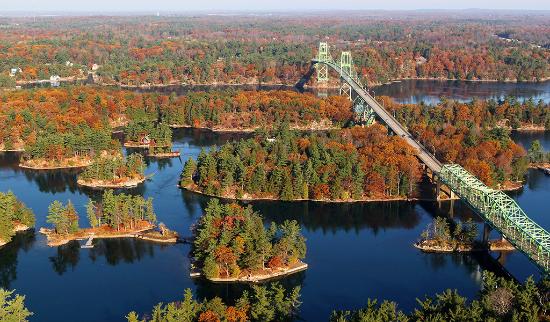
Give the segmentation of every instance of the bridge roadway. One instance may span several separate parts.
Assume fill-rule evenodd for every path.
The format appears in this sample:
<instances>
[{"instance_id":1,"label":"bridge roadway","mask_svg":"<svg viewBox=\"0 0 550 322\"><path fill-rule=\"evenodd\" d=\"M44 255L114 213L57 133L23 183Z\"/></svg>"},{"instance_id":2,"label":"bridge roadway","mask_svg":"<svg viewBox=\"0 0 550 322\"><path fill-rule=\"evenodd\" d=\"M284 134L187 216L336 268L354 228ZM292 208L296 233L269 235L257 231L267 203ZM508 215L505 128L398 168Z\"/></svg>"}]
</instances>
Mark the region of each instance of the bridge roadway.
<instances>
[{"instance_id":1,"label":"bridge roadway","mask_svg":"<svg viewBox=\"0 0 550 322\"><path fill-rule=\"evenodd\" d=\"M493 190L460 166L455 164L442 165L433 154L426 150L424 146L415 140L405 127L398 122L392 115L369 94L363 88L355 79L346 73L332 60L322 61L313 58L312 64L325 64L334 69L351 87L392 131L403 138L412 146L418 150L418 158L434 173L438 175L439 179L463 200L490 225L498 231L517 249L522 252L543 271L548 275L550 271L550 235L546 230L530 219L514 200L501 191Z\"/></svg>"},{"instance_id":2,"label":"bridge roadway","mask_svg":"<svg viewBox=\"0 0 550 322\"><path fill-rule=\"evenodd\" d=\"M320 62L315 59L311 63L322 63L326 64L335 70L352 88L374 111L395 134L400 136L405 139L407 143L418 150L418 158L433 172L437 174L442 170L442 163L421 144L415 140L405 127L400 123L359 84L352 78L342 71L340 67L336 63L328 62Z\"/></svg>"}]
</instances>

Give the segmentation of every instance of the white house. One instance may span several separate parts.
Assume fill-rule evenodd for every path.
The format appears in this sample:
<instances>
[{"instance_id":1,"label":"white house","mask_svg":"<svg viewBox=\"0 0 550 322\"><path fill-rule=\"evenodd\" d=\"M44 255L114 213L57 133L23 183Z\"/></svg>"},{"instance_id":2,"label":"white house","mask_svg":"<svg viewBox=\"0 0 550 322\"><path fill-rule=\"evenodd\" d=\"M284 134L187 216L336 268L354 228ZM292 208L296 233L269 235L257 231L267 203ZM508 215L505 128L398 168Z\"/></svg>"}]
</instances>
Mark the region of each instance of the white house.
<instances>
[{"instance_id":1,"label":"white house","mask_svg":"<svg viewBox=\"0 0 550 322\"><path fill-rule=\"evenodd\" d=\"M14 77L17 73L21 73L23 71L19 68L12 68L10 71L10 76Z\"/></svg>"}]
</instances>

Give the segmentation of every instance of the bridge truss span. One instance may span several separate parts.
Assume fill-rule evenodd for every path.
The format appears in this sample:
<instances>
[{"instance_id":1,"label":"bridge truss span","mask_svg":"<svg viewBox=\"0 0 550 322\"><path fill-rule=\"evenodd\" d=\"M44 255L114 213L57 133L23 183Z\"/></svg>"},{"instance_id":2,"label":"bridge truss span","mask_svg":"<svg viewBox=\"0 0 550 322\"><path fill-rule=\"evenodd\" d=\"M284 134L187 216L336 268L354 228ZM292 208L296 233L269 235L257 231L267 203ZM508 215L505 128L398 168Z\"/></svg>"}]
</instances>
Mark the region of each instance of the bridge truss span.
<instances>
[{"instance_id":1,"label":"bridge truss span","mask_svg":"<svg viewBox=\"0 0 550 322\"><path fill-rule=\"evenodd\" d=\"M455 164L445 164L439 174L441 180L472 208L489 224L495 229L501 232L503 236L519 250L526 254L535 264L542 268L547 272L550 270L550 235L546 230L530 219L514 200L501 191L497 191L488 187L478 179L460 166Z\"/></svg>"},{"instance_id":2,"label":"bridge truss span","mask_svg":"<svg viewBox=\"0 0 550 322\"><path fill-rule=\"evenodd\" d=\"M379 103L368 92L363 86L354 68L350 52L343 52L339 64L331 57L327 43L321 43L317 57L312 60L313 66L317 69L318 82L328 82L328 68L333 70L339 75L341 82L341 95L349 96L356 106L361 103L367 112L377 116L384 123L397 135L403 138L406 142L417 150L417 156L433 173L432 179L439 180L448 187L450 191L455 193L490 225L519 250L523 253L542 270L546 273L550 273L550 235L546 230L530 219L514 200L504 193L490 188L470 173L457 164L443 164L408 132L407 128L404 126Z\"/></svg>"}]
</instances>

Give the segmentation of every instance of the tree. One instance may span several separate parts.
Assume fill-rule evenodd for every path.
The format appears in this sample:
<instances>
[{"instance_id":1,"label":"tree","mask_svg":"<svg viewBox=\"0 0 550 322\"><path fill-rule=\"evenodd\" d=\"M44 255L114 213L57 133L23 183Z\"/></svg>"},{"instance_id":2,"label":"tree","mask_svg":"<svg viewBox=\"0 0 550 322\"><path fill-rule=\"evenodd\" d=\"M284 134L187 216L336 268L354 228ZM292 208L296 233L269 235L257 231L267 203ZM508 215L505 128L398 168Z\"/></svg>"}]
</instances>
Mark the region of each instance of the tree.
<instances>
[{"instance_id":1,"label":"tree","mask_svg":"<svg viewBox=\"0 0 550 322\"><path fill-rule=\"evenodd\" d=\"M34 314L25 307L24 301L26 296L14 295L14 291L8 291L0 288L0 321L5 322L23 322L28 320L26 319Z\"/></svg>"},{"instance_id":2,"label":"tree","mask_svg":"<svg viewBox=\"0 0 550 322\"><path fill-rule=\"evenodd\" d=\"M531 144L531 145L528 151L528 156L531 162L534 163L538 163L545 162L544 153L542 146L539 140L534 140Z\"/></svg>"},{"instance_id":3,"label":"tree","mask_svg":"<svg viewBox=\"0 0 550 322\"><path fill-rule=\"evenodd\" d=\"M193 181L193 177L197 168L197 166L194 160L195 159L189 158L185 164L184 167L181 177L181 184L182 186L186 186L192 183Z\"/></svg>"}]
</instances>

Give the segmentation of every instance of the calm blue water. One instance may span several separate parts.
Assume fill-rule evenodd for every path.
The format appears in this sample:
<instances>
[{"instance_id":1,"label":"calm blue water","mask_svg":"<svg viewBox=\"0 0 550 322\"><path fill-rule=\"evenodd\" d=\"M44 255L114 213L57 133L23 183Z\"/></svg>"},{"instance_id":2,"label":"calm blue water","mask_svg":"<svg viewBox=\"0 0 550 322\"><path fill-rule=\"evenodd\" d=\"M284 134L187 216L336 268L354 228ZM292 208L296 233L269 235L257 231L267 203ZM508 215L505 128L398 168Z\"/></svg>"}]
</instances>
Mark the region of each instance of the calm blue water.
<instances>
[{"instance_id":1,"label":"calm blue water","mask_svg":"<svg viewBox=\"0 0 550 322\"><path fill-rule=\"evenodd\" d=\"M333 309L355 309L365 304L369 297L398 301L400 309L409 310L416 304L415 298L453 288L470 297L479 289L482 270L490 270L504 275L502 268L495 259L498 255L447 255L425 254L415 249L412 244L435 215L449 214L450 202L440 204L433 202L411 203L401 202L344 204L264 202L253 202L253 209L263 212L266 222L294 219L300 222L308 247L306 261L310 266L308 270L283 280L286 286L300 285L302 289L301 318L307 321L325 321ZM215 284L189 278L189 246L182 244L163 246L131 239L115 240L94 240L94 249L80 249L78 243L52 248L47 246L45 238L39 233L20 234L13 242L0 249L0 285L26 295L29 308L35 313L33 321L123 321L126 314L132 310L147 314L157 302L167 302L181 299L185 288L191 288L201 298L219 296L229 301L240 296L244 286ZM190 227L200 216L209 199L176 188L184 159L197 156L201 149L223 144L237 136L215 134L205 131L179 130L174 135L175 147L182 152L182 158L149 163L145 173L154 175L151 180L131 192L153 198L159 220L186 237L190 235ZM76 187L76 174L64 172L36 172L17 169L17 155L0 153L0 191L11 190L36 212L38 228L44 226L48 204L54 200L73 201L81 215L81 226L87 226L84 205L94 194ZM550 178L534 170L529 172L528 183L522 191L512 194L528 214L545 228L550 230L550 219L545 208L550 186ZM521 253L513 253L499 259L518 280L539 272ZM480 220L460 202L453 202L453 215L458 219L472 218L481 224ZM548 134L515 134L515 140L527 142L537 136L545 146L550 146Z\"/></svg>"},{"instance_id":2,"label":"calm blue water","mask_svg":"<svg viewBox=\"0 0 550 322\"><path fill-rule=\"evenodd\" d=\"M373 89L376 95L386 95L401 103L414 104L422 102L432 105L438 103L441 97L465 102L469 102L474 98L481 100L491 99L502 100L509 96L514 97L521 101L531 99L535 102L541 100L547 103L550 102L550 81L535 83L507 83L485 82L443 81L415 80L407 80L380 86Z\"/></svg>"}]
</instances>

